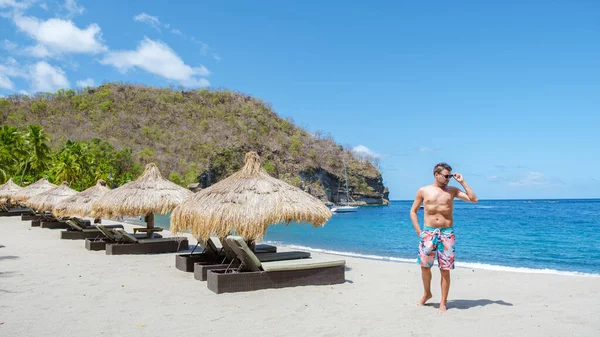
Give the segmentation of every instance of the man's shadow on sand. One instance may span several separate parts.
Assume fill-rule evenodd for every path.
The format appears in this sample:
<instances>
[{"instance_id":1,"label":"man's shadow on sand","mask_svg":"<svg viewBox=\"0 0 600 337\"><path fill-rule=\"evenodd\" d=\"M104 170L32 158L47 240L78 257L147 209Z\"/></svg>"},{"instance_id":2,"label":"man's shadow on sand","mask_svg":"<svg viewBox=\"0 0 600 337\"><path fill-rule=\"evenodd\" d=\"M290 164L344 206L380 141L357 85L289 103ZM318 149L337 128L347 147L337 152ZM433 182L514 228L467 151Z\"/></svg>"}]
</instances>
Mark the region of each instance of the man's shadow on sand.
<instances>
[{"instance_id":1,"label":"man's shadow on sand","mask_svg":"<svg viewBox=\"0 0 600 337\"><path fill-rule=\"evenodd\" d=\"M448 310L453 309L468 309L476 307L481 307L494 304L505 306L513 306L513 304L500 300L494 301L487 299L469 300L465 300L459 299L457 300L447 300L447 306ZM439 309L439 303L426 303L425 306L431 306Z\"/></svg>"}]
</instances>

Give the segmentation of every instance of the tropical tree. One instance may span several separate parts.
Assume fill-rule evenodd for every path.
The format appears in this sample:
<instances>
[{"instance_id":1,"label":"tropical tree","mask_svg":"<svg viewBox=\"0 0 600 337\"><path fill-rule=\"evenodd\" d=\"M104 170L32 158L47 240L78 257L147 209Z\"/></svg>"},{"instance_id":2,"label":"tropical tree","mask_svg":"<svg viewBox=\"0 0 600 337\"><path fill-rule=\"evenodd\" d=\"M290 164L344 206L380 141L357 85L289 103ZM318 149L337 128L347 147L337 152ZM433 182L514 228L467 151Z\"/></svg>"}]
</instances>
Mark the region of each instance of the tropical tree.
<instances>
[{"instance_id":1,"label":"tropical tree","mask_svg":"<svg viewBox=\"0 0 600 337\"><path fill-rule=\"evenodd\" d=\"M98 179L114 182L116 186L135 179L144 169L138 162L134 161L132 150L128 148L117 151L105 140L95 138L88 141L73 141L69 140L60 147L57 152L53 152L49 145L50 139L40 125L30 125L24 131L13 126L3 125L0 129L0 184L12 177L20 178L20 182L27 181L32 182L43 176L56 183L68 181L73 189L83 190L96 184Z\"/></svg>"},{"instance_id":2,"label":"tropical tree","mask_svg":"<svg viewBox=\"0 0 600 337\"><path fill-rule=\"evenodd\" d=\"M18 171L19 162L23 154L22 148L23 138L18 129L8 125L3 125L0 131L0 181L4 182Z\"/></svg>"},{"instance_id":3,"label":"tropical tree","mask_svg":"<svg viewBox=\"0 0 600 337\"><path fill-rule=\"evenodd\" d=\"M69 140L56 155L53 161L52 173L56 182L66 181L72 184L77 183L82 177L82 167L85 162L83 146L79 143L73 142Z\"/></svg>"},{"instance_id":4,"label":"tropical tree","mask_svg":"<svg viewBox=\"0 0 600 337\"><path fill-rule=\"evenodd\" d=\"M24 147L27 153L25 161L22 168L23 169L22 178L28 170L32 176L34 180L37 180L38 176L46 170L50 165L50 161L51 151L48 145L50 139L41 126L37 125L30 125L27 132L24 137Z\"/></svg>"}]
</instances>

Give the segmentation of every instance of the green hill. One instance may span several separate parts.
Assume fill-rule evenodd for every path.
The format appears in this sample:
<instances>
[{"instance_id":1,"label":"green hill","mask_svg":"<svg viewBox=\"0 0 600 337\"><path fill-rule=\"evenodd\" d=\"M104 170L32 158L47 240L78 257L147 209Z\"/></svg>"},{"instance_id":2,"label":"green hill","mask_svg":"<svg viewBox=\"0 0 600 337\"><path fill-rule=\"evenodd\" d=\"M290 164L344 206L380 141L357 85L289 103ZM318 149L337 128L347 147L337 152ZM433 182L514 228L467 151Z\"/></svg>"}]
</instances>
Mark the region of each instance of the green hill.
<instances>
[{"instance_id":1,"label":"green hill","mask_svg":"<svg viewBox=\"0 0 600 337\"><path fill-rule=\"evenodd\" d=\"M40 94L33 97L18 95L0 99L0 121L5 125L14 126L24 130L30 125L41 125L48 136L50 148L57 154L67 141L75 142L88 141L97 138L105 141L122 155L129 150L131 162L139 167L149 162L156 162L163 175L183 185L198 183L205 186L218 181L239 169L243 163L244 153L255 150L261 156L265 169L275 177L302 188L325 201L337 202L341 196L345 200L343 157L347 163L351 196L354 200L370 204L388 204L388 195L380 173L370 160L356 157L353 153L339 145L330 137L320 133L311 134L275 113L269 105L259 99L231 91L205 89L185 91L175 89L111 83L95 88L88 88L79 91L61 90L52 94Z\"/></svg>"}]
</instances>

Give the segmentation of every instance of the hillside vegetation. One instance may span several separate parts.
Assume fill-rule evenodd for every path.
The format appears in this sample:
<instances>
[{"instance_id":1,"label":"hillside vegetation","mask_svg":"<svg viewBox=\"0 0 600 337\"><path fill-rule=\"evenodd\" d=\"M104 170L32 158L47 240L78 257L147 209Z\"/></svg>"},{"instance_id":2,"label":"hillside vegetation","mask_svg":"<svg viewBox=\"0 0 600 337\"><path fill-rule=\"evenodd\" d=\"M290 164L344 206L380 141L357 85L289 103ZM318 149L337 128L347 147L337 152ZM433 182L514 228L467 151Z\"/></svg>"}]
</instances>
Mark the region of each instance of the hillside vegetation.
<instances>
[{"instance_id":1,"label":"hillside vegetation","mask_svg":"<svg viewBox=\"0 0 600 337\"><path fill-rule=\"evenodd\" d=\"M387 199L387 190L383 187L381 174L373 164L372 158L358 158L331 138L320 133L310 134L290 121L277 115L268 104L256 98L230 91L205 89L186 91L174 89L110 83L98 87L81 90L60 90L55 93L39 94L33 97L18 95L0 98L0 120L4 126L15 126L24 136L32 125L40 125L46 135L54 165L61 161L57 156L67 145L74 147L73 143L86 147L100 144L111 153L112 164L103 168L112 170L121 161L121 166L113 171L114 178L119 184L131 179L140 173L140 167L149 162L156 162L163 175L184 186L197 181L205 185L214 183L236 171L243 165L244 153L256 150L261 156L264 168L272 175L294 185L301 187L324 200L337 201L339 188L343 188L343 158L347 162L350 188L356 199ZM107 177L110 172L96 172L95 176ZM50 176L54 171L50 167L45 169ZM91 180L81 185L92 184ZM1 179L7 179L7 173Z\"/></svg>"}]
</instances>

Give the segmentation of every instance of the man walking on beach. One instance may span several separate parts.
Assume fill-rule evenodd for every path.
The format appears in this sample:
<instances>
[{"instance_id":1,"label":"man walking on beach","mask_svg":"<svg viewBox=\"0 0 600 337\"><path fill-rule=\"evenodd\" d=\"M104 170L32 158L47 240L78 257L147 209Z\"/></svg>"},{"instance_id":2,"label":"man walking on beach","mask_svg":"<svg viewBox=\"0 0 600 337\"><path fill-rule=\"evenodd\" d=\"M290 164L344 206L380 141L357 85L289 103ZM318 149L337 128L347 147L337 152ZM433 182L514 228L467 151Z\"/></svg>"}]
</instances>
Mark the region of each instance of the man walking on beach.
<instances>
[{"instance_id":1,"label":"man walking on beach","mask_svg":"<svg viewBox=\"0 0 600 337\"><path fill-rule=\"evenodd\" d=\"M417 262L421 265L424 294L417 305L423 305L432 297L431 288L431 268L437 255L438 264L441 274L441 283L442 295L440 303L440 313L446 312L446 307L450 284L450 270L454 269L454 253L455 237L453 229L453 199L457 198L469 202L477 203L478 199L461 174L456 173L452 174L452 167L445 163L439 163L433 168L434 184L422 187L418 190L410 212L411 220L416 232L420 236L419 252ZM419 226L417 213L422 202L424 206L424 226L422 231ZM452 177L461 184L465 191L448 185Z\"/></svg>"}]
</instances>

